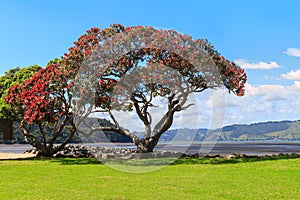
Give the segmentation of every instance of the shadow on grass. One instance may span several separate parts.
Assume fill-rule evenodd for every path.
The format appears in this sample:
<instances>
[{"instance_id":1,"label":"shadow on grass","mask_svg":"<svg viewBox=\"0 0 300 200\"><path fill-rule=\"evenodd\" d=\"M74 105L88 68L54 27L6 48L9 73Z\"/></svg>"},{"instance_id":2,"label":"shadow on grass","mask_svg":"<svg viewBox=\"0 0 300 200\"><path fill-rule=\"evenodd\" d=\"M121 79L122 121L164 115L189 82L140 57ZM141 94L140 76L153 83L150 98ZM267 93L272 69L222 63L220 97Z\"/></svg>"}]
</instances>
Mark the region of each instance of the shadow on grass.
<instances>
[{"instance_id":1,"label":"shadow on grass","mask_svg":"<svg viewBox=\"0 0 300 200\"><path fill-rule=\"evenodd\" d=\"M167 165L196 164L208 164L212 165L231 164L245 163L256 162L269 161L276 160L295 159L300 158L300 156L283 155L285 156L262 157L256 157L250 158L252 157L242 158L233 158L229 159L225 158L180 158L175 160L163 159L149 159L117 160L109 160L102 162L95 158L37 158L25 159L28 160L43 160L58 163L62 165L94 165L99 164L97 165L108 164L128 165L135 166L158 166Z\"/></svg>"},{"instance_id":2,"label":"shadow on grass","mask_svg":"<svg viewBox=\"0 0 300 200\"><path fill-rule=\"evenodd\" d=\"M270 161L275 160L294 159L300 158L300 156L283 155L285 156L281 156L263 157L256 157L250 158L252 157L242 158L233 158L229 159L225 158L181 158L172 163L172 165L189 164L210 164L212 165L229 164L246 163L253 162Z\"/></svg>"},{"instance_id":3,"label":"shadow on grass","mask_svg":"<svg viewBox=\"0 0 300 200\"><path fill-rule=\"evenodd\" d=\"M174 158L173 160L167 159L129 159L127 160L115 159L99 160L95 158L61 158L51 159L50 157L51 162L54 162L59 163L63 165L80 165L97 164L101 164L99 165L106 164L110 165L139 166L161 166L168 165L174 162Z\"/></svg>"},{"instance_id":4,"label":"shadow on grass","mask_svg":"<svg viewBox=\"0 0 300 200\"><path fill-rule=\"evenodd\" d=\"M138 167L141 166L162 166L170 165L172 163L177 159L174 158L149 158L145 159L130 159L126 160L116 159L105 160L104 163L109 165L113 165L134 166Z\"/></svg>"},{"instance_id":5,"label":"shadow on grass","mask_svg":"<svg viewBox=\"0 0 300 200\"><path fill-rule=\"evenodd\" d=\"M94 158L54 158L56 159L52 158L52 159L50 158L48 159L52 161L50 162L60 163L62 165L87 165L98 164L102 164L98 159Z\"/></svg>"}]
</instances>

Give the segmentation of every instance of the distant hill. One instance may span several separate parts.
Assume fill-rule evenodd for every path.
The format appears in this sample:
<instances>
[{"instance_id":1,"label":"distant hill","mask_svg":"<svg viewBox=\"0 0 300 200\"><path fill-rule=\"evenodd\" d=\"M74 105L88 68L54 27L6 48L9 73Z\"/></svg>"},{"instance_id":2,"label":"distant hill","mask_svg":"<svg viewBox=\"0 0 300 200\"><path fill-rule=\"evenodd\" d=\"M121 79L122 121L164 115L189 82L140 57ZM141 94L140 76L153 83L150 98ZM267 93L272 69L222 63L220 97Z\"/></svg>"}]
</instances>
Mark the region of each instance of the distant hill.
<instances>
[{"instance_id":1,"label":"distant hill","mask_svg":"<svg viewBox=\"0 0 300 200\"><path fill-rule=\"evenodd\" d=\"M172 140L175 136L179 138L188 140L190 136L184 137L184 135L191 135L191 133L196 135L195 138L196 141L203 141L206 136L208 132L212 135L222 132L218 138L218 141L237 141L260 140L300 140L300 120L294 121L264 122L251 124L247 125L243 124L237 124L223 127L223 128L218 130L198 129L197 130L193 129L182 129L170 130L163 134L160 141L168 141Z\"/></svg>"},{"instance_id":2,"label":"distant hill","mask_svg":"<svg viewBox=\"0 0 300 200\"><path fill-rule=\"evenodd\" d=\"M130 138L126 136L122 135L119 134L112 131L108 131L102 132L103 131L98 131L89 136L87 136L80 134L76 133L72 139L71 139L70 143L78 143L85 142L83 143L104 142L132 142ZM86 125L79 126L81 130L86 131L87 134L90 129L88 127L110 126L114 126L111 122L105 119L91 118L86 119ZM14 129L13 131L14 143L22 144L26 143L21 129L20 128L20 123L18 122L14 122ZM68 126L67 124L66 126L62 131L62 133L58 136L57 141L57 143L60 143L64 141L68 136L67 130ZM48 140L51 140L52 130L53 129L49 128L43 131L45 133ZM38 131L38 126L34 125L31 130L33 134ZM2 133L0 133L0 144L6 142L2 140ZM38 140L42 140L41 136Z\"/></svg>"},{"instance_id":3,"label":"distant hill","mask_svg":"<svg viewBox=\"0 0 300 200\"><path fill-rule=\"evenodd\" d=\"M174 141L202 141L208 136L218 140L219 141L243 141L266 140L300 140L300 120L296 121L289 121L263 122L246 125L247 124L237 124L223 127L222 129L214 130L209 130L204 128L200 129L177 129L169 130L161 136L160 141L165 141L165 142L173 140ZM85 142L131 142L131 139L125 136L109 131L111 132L99 132L95 133L90 137L83 137L76 134L70 143ZM114 126L107 120L103 119L89 118L87 123L91 126L103 125L108 126ZM14 127L14 137L16 143L25 143L21 130L18 128L19 124L15 122ZM63 134L59 141L63 140L67 135ZM135 132L135 134L144 135L141 133ZM0 143L2 143L2 137L0 137ZM220 135L220 131L222 131ZM207 133L211 133L208 135Z\"/></svg>"},{"instance_id":4,"label":"distant hill","mask_svg":"<svg viewBox=\"0 0 300 200\"><path fill-rule=\"evenodd\" d=\"M113 131L107 131L101 132L103 131L99 131L94 133L90 136L81 135L79 136L81 140L79 142L89 143L102 142L124 142L129 143L133 141L128 137L117 133L116 133ZM86 121L88 125L88 126L86 126L84 124L80 126L81 131L82 130L86 129L87 134L88 133L90 129L87 127L89 126L91 127L114 127L116 126L109 121L109 120L98 118L87 118Z\"/></svg>"},{"instance_id":5,"label":"distant hill","mask_svg":"<svg viewBox=\"0 0 300 200\"><path fill-rule=\"evenodd\" d=\"M300 122L299 120L297 121L290 121L268 122L264 122L247 125L235 125L227 126L223 128L220 140L300 140Z\"/></svg>"}]
</instances>

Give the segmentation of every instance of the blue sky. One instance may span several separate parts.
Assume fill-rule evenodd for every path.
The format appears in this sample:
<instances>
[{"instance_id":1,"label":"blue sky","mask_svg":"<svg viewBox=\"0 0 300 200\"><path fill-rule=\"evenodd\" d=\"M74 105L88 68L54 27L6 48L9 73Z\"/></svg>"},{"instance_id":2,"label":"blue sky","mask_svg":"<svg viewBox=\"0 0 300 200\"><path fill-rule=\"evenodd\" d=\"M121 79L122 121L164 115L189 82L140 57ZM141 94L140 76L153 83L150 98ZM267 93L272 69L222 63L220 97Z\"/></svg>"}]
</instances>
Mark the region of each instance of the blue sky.
<instances>
[{"instance_id":1,"label":"blue sky","mask_svg":"<svg viewBox=\"0 0 300 200\"><path fill-rule=\"evenodd\" d=\"M247 68L248 80L245 97L238 98L231 95L226 97L227 102L225 124L290 119L300 119L300 100L299 96L300 88L300 31L300 2L296 0L277 1L273 0L266 0L236 1L232 0L216 1L139 1L128 1L50 0L39 1L35 0L0 0L0 75L9 69L18 66L23 67L36 64L43 66L50 60L63 55L76 39L91 27L105 28L114 23L119 23L125 26L144 25L172 29L190 35L194 38L206 38L227 58L235 61L243 67Z\"/></svg>"}]
</instances>

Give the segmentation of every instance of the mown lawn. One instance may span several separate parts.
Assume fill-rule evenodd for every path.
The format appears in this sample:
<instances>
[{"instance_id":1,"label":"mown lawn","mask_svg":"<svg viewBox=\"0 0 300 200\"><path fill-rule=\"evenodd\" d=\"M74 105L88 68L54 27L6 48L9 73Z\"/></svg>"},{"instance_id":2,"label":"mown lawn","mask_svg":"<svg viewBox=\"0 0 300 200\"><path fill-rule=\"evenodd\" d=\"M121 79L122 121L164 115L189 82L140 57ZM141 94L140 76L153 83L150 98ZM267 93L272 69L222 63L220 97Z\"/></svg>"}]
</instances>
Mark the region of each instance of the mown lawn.
<instances>
[{"instance_id":1,"label":"mown lawn","mask_svg":"<svg viewBox=\"0 0 300 200\"><path fill-rule=\"evenodd\" d=\"M176 164L172 165L150 173L138 174L127 173L118 171L101 164L96 164L96 160L86 159L27 160L17 161L0 161L0 199L152 199L246 199L300 199L300 158L294 158L292 159L285 159L243 162L216 162L216 160L182 160Z\"/></svg>"}]
</instances>

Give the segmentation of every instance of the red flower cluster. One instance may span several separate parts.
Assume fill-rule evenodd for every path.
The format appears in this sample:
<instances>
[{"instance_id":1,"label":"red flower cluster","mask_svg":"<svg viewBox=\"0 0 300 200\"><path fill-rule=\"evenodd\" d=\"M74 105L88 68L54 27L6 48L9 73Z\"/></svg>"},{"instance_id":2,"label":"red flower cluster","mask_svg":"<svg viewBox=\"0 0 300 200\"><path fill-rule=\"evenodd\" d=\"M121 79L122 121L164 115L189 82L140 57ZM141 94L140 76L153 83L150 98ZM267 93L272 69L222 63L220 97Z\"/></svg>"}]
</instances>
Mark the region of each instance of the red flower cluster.
<instances>
[{"instance_id":1,"label":"red flower cluster","mask_svg":"<svg viewBox=\"0 0 300 200\"><path fill-rule=\"evenodd\" d=\"M235 64L235 63L225 59L223 56L215 55L213 58L216 65L218 67L223 79L224 84L229 90L230 91L234 92L237 96L243 96L245 91L244 88L245 84L247 80L247 76L244 70Z\"/></svg>"},{"instance_id":2,"label":"red flower cluster","mask_svg":"<svg viewBox=\"0 0 300 200\"><path fill-rule=\"evenodd\" d=\"M39 71L31 78L20 85L16 85L11 88L9 93L4 100L12 107L17 107L15 110L19 113L28 124L41 123L44 121L53 122L59 119L64 113L65 109L69 105L66 105L68 93L66 90L69 86L69 85L64 77L63 70L54 63L46 68Z\"/></svg>"},{"instance_id":3,"label":"red flower cluster","mask_svg":"<svg viewBox=\"0 0 300 200\"><path fill-rule=\"evenodd\" d=\"M69 71L69 74L74 77L81 66L82 62L86 59L99 44L100 43L109 37L110 37L124 30L124 27L120 25L116 24L117 25L111 25L111 27L102 30L98 28L91 28L91 29L87 31L87 33L83 35L75 42L73 47L69 48L69 53L65 53L64 56L64 61L63 65L65 65Z\"/></svg>"},{"instance_id":4,"label":"red flower cluster","mask_svg":"<svg viewBox=\"0 0 300 200\"><path fill-rule=\"evenodd\" d=\"M96 91L95 104L98 108L99 107L103 109L106 109L110 107L111 102L111 98L114 86L117 84L117 81L113 79L109 78L105 79L101 79L99 83L99 85Z\"/></svg>"}]
</instances>

